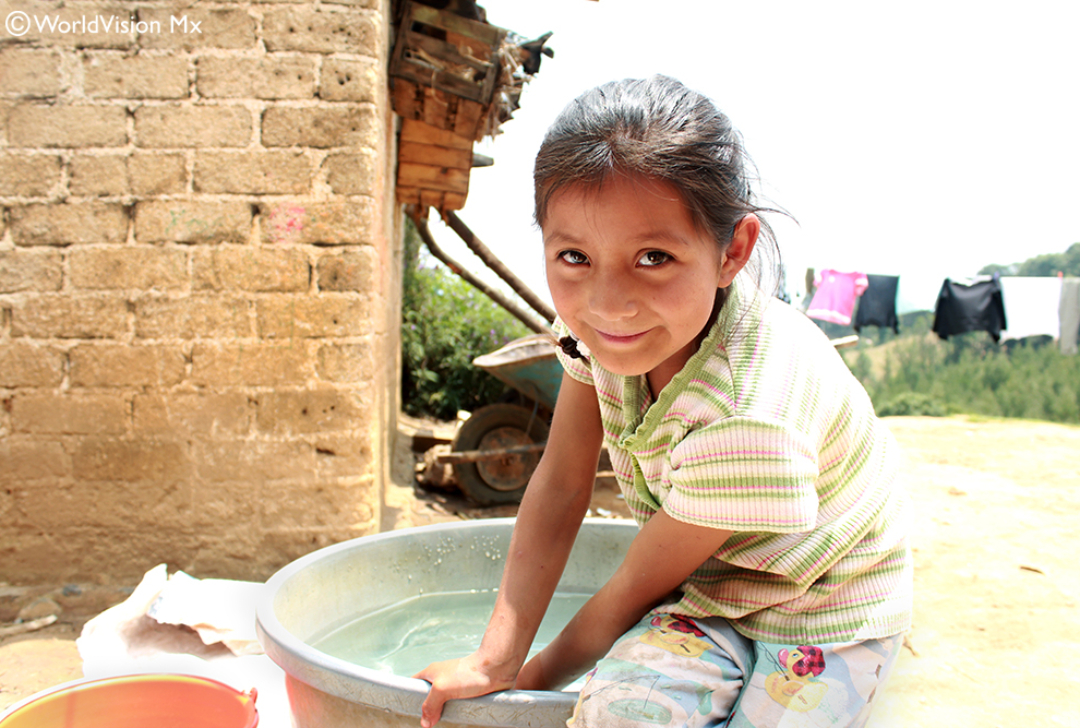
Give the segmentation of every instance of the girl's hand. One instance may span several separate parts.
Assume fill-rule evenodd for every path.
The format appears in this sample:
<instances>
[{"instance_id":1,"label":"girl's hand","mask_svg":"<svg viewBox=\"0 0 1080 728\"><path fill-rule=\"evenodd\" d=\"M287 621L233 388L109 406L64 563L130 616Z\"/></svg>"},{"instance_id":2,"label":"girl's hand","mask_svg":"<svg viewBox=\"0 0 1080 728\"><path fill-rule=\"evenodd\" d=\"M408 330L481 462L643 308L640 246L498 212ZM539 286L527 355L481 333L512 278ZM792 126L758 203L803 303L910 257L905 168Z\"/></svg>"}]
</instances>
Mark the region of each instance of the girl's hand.
<instances>
[{"instance_id":1,"label":"girl's hand","mask_svg":"<svg viewBox=\"0 0 1080 728\"><path fill-rule=\"evenodd\" d=\"M491 665L484 665L482 660L475 653L466 657L431 664L413 677L429 682L431 687L422 707L421 728L432 728L440 719L446 700L475 697L514 687L514 676L495 677L487 672Z\"/></svg>"}]
</instances>

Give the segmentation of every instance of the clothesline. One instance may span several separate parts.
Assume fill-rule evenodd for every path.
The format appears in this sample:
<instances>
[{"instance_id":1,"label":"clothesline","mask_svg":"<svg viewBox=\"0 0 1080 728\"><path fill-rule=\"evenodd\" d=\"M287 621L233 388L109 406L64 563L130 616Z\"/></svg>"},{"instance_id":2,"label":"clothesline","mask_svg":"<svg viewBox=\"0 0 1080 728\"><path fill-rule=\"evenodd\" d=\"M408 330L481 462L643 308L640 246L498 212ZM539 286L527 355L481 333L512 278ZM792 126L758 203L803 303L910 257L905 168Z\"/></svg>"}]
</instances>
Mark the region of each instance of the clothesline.
<instances>
[{"instance_id":1,"label":"clothesline","mask_svg":"<svg viewBox=\"0 0 1080 728\"><path fill-rule=\"evenodd\" d=\"M1003 276L995 275L971 279L945 279L941 284L933 307L912 310L934 310L934 331L942 338L970 331L987 331L995 341L1047 334L1058 340L1062 353L1076 354L1080 337L1080 278ZM852 325L857 333L862 327L874 326L890 328L899 333L898 302L902 276L868 274L857 271L840 271L828 268L816 273L810 268L807 272L808 300L804 310L809 317L843 325Z\"/></svg>"}]
</instances>

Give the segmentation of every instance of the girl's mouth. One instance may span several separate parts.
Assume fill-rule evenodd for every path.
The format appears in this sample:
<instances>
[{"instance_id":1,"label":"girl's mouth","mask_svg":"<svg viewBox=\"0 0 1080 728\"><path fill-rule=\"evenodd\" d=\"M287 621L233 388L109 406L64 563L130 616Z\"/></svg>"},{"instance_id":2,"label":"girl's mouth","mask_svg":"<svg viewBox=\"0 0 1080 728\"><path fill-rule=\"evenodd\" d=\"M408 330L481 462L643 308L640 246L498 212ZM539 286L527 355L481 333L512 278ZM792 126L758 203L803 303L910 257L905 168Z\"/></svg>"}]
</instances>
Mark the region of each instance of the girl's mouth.
<instances>
[{"instance_id":1,"label":"girl's mouth","mask_svg":"<svg viewBox=\"0 0 1080 728\"><path fill-rule=\"evenodd\" d=\"M595 330L598 336L604 341L611 344L628 344L636 341L643 337L648 331L627 335L617 335L604 332L599 330Z\"/></svg>"}]
</instances>

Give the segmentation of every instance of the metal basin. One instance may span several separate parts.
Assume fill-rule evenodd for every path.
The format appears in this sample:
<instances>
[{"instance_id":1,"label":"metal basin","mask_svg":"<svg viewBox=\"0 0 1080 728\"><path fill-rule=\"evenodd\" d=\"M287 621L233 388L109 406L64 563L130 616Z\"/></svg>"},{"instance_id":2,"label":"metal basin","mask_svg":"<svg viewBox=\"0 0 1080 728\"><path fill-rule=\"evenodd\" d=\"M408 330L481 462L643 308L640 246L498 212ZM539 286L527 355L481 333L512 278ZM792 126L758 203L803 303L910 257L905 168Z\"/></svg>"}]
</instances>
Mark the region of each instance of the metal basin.
<instances>
[{"instance_id":1,"label":"metal basin","mask_svg":"<svg viewBox=\"0 0 1080 728\"><path fill-rule=\"evenodd\" d=\"M428 688L427 682L375 670L328 655L308 644L333 629L366 614L422 594L498 587L514 519L490 519L400 530L349 541L316 551L283 568L268 581L266 594L258 610L258 634L266 653L284 670L294 724L298 728L391 728L419 726L420 708ZM577 694L570 692L507 691L498 694L447 703L440 726L562 727L570 716ZM560 591L593 593L615 572L638 528L629 520L585 519L559 586Z\"/></svg>"}]
</instances>

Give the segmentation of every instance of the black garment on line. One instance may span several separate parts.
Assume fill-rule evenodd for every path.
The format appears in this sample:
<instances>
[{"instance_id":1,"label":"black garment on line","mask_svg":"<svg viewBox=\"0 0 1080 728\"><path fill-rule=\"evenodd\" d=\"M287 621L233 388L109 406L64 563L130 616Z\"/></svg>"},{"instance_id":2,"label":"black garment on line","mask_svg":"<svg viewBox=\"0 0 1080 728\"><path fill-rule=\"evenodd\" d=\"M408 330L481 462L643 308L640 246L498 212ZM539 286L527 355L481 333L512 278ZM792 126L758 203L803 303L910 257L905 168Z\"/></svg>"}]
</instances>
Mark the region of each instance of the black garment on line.
<instances>
[{"instance_id":1,"label":"black garment on line","mask_svg":"<svg viewBox=\"0 0 1080 728\"><path fill-rule=\"evenodd\" d=\"M892 328L895 333L899 333L896 306L896 301L899 277L867 274L868 287L858 300L858 307L852 324L855 332L859 334L861 328L867 326L874 326Z\"/></svg>"},{"instance_id":2,"label":"black garment on line","mask_svg":"<svg viewBox=\"0 0 1080 728\"><path fill-rule=\"evenodd\" d=\"M987 331L995 343L999 341L1001 332L1006 328L1006 322L1002 291L998 275L994 274L991 280L979 281L969 285L945 279L936 304L933 330L942 339L947 339L951 335L974 331Z\"/></svg>"}]
</instances>

